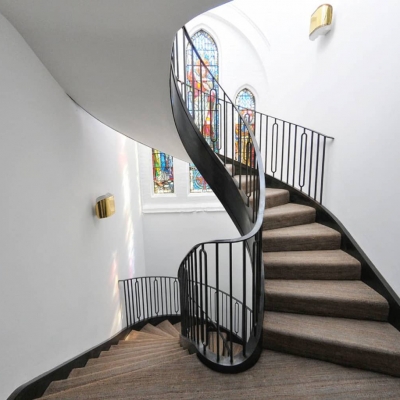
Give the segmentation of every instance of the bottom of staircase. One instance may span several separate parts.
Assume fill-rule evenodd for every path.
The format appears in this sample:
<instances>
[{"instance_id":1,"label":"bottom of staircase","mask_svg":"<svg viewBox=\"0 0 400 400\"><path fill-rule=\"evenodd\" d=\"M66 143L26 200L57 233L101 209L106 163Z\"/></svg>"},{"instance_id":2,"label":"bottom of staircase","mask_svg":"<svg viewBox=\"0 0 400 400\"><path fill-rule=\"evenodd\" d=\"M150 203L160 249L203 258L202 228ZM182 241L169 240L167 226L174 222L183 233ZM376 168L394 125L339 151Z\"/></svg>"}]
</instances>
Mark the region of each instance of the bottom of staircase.
<instances>
[{"instance_id":1,"label":"bottom of staircase","mask_svg":"<svg viewBox=\"0 0 400 400\"><path fill-rule=\"evenodd\" d=\"M82 400L91 399L251 399L274 399L278 398L293 399L341 399L354 398L398 399L400 391L400 379L378 373L346 367L326 362L268 350L262 352L259 362L252 368L242 373L233 375L218 373L205 367L194 354L190 355L179 346L179 324L173 326L165 321L157 326L148 324L140 331L132 331L126 338L108 351L102 352L98 358L91 359L84 368L79 368L72 371L68 379L52 382L42 399Z\"/></svg>"}]
</instances>

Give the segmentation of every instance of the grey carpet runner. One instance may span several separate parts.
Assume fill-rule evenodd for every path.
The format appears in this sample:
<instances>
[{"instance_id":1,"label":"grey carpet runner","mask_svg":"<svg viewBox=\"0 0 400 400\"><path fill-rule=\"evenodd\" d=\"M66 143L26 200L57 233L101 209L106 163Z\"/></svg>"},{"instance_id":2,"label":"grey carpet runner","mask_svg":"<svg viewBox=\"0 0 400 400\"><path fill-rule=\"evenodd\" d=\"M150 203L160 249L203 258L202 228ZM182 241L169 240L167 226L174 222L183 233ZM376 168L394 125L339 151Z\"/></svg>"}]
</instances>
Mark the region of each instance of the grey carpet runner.
<instances>
[{"instance_id":1,"label":"grey carpet runner","mask_svg":"<svg viewBox=\"0 0 400 400\"><path fill-rule=\"evenodd\" d=\"M195 355L190 355L180 348L178 336L181 328L166 321L156 327L148 325L140 331L132 331L127 338L95 359L91 359L84 368L78 368L72 371L69 379L52 382L42 399L75 400L98 399L243 399L347 399L351 398L374 399L398 399L400 392L400 379L385 375L269 350L265 350L256 366L243 373L233 375L217 373L209 369L200 362ZM129 357L123 357L128 351Z\"/></svg>"}]
</instances>

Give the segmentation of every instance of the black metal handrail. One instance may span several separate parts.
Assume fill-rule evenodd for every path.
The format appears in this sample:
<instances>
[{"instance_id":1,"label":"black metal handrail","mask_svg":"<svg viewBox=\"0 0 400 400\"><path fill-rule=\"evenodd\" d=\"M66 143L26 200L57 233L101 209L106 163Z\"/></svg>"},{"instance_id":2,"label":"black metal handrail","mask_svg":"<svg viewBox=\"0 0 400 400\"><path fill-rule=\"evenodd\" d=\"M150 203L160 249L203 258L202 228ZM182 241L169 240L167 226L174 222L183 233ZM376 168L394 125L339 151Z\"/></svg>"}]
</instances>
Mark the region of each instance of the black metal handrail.
<instances>
[{"instance_id":1,"label":"black metal handrail","mask_svg":"<svg viewBox=\"0 0 400 400\"><path fill-rule=\"evenodd\" d=\"M222 203L243 236L229 240L217 240L198 244L191 249L182 262L178 274L181 290L182 335L197 349L200 359L213 368L232 371L246 369L255 363L261 351L264 296L264 275L262 257L262 227L265 198L265 182L262 158L251 126L219 84L195 48L185 28L176 36L172 53L171 93L173 113L179 134L192 160ZM210 286L214 287L216 292L215 309L216 313L214 322L220 335L222 329L227 331L230 338L234 337L234 299L238 299L242 305L242 312L238 319L240 323L240 336L243 342L243 350L239 355L233 356L231 339L230 357L221 357L218 340L216 355L204 346L201 339L201 328L209 318L209 302L207 291ZM221 319L223 307L227 318L224 325ZM220 297L225 292L228 297L224 305ZM223 107L216 100L222 96L224 100ZM184 86L178 84L179 80L187 82ZM210 171L210 163L215 168ZM237 180L231 180L234 174ZM230 197L235 197L234 203Z\"/></svg>"},{"instance_id":2,"label":"black metal handrail","mask_svg":"<svg viewBox=\"0 0 400 400\"><path fill-rule=\"evenodd\" d=\"M127 327L131 327L137 323L158 317L180 316L180 289L177 277L159 276L149 276L147 277L137 277L118 281L123 287L124 304Z\"/></svg>"},{"instance_id":3,"label":"black metal handrail","mask_svg":"<svg viewBox=\"0 0 400 400\"><path fill-rule=\"evenodd\" d=\"M323 199L324 179L327 140L334 140L334 138L303 126L254 110L250 110L243 107L237 106L246 121L252 126L261 154L265 173L306 194L321 204ZM190 84L178 79L181 93L190 92ZM218 108L224 108L226 99L218 96ZM218 154L220 147L220 142L215 146ZM223 156L226 164L228 161L226 152ZM210 94L204 93L205 98L209 98Z\"/></svg>"}]
</instances>

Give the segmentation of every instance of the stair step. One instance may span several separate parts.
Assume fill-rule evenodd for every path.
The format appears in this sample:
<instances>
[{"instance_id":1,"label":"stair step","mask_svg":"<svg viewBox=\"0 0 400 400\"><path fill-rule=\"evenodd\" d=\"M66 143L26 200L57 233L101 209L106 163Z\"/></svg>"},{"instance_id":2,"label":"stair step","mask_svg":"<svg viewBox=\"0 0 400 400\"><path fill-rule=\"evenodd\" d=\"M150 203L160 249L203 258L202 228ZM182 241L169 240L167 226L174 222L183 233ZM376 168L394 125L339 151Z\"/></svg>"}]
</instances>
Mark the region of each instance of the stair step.
<instances>
[{"instance_id":1,"label":"stair step","mask_svg":"<svg viewBox=\"0 0 400 400\"><path fill-rule=\"evenodd\" d=\"M158 357L144 360L137 363L125 366L108 369L106 371L102 371L85 376L75 378L71 378L59 381L54 381L50 384L45 393L46 396L68 390L73 389L94 383L100 384L102 380L106 380L114 377L139 370L143 368L146 368L170 361L171 360L171 355L163 355ZM177 351L177 353L172 358L178 358L187 356L187 352L182 349Z\"/></svg>"},{"instance_id":2,"label":"stair step","mask_svg":"<svg viewBox=\"0 0 400 400\"><path fill-rule=\"evenodd\" d=\"M180 336L181 332L181 322L179 322L173 325L176 330L177 330Z\"/></svg>"},{"instance_id":3,"label":"stair step","mask_svg":"<svg viewBox=\"0 0 400 400\"><path fill-rule=\"evenodd\" d=\"M156 353L162 350L169 349L180 348L180 344L178 342L174 343L170 343L165 345L159 345L158 347L144 348L139 348L129 349L129 351L118 351L118 348L114 351L110 352L108 356L89 359L86 365L92 365L106 363L110 362L114 360L122 359L131 357L137 355L147 354L151 354Z\"/></svg>"},{"instance_id":4,"label":"stair step","mask_svg":"<svg viewBox=\"0 0 400 400\"><path fill-rule=\"evenodd\" d=\"M233 178L237 186L241 188L244 193L250 194L253 192L255 183L255 177L256 176L243 174L244 175L235 175ZM243 172L245 172L245 169L243 169Z\"/></svg>"},{"instance_id":5,"label":"stair step","mask_svg":"<svg viewBox=\"0 0 400 400\"><path fill-rule=\"evenodd\" d=\"M125 341L130 341L140 339L138 340L145 339L150 339L148 340L155 339L160 339L159 335L150 334L145 332L140 331L132 330L129 334L125 339Z\"/></svg>"},{"instance_id":6,"label":"stair step","mask_svg":"<svg viewBox=\"0 0 400 400\"><path fill-rule=\"evenodd\" d=\"M96 364L88 365L82 368L76 368L72 371L67 379L80 377L99 372L108 370L114 368L133 365L133 364L141 362L145 360L150 360L153 358L159 358L157 357L168 355L172 357L176 354L180 354L182 350L179 346L175 348L160 350L157 352L151 354L147 353L138 355L132 355L128 358L121 358L117 360L112 360L106 363L100 363Z\"/></svg>"},{"instance_id":7,"label":"stair step","mask_svg":"<svg viewBox=\"0 0 400 400\"><path fill-rule=\"evenodd\" d=\"M264 347L270 349L322 360L353 367L375 371L400 377L400 332L388 323L384 322L367 321L337 318L303 315L285 313L265 312L263 325L264 331Z\"/></svg>"},{"instance_id":8,"label":"stair step","mask_svg":"<svg viewBox=\"0 0 400 400\"><path fill-rule=\"evenodd\" d=\"M266 188L265 193L265 208L271 208L283 205L289 203L290 197L289 191L284 189L280 189Z\"/></svg>"},{"instance_id":9,"label":"stair step","mask_svg":"<svg viewBox=\"0 0 400 400\"><path fill-rule=\"evenodd\" d=\"M159 347L171 345L172 346L178 343L175 338L175 340L166 342L160 342L149 344L145 344L135 343L135 345L129 346L123 346L115 345L111 346L109 350L107 351L103 351L101 352L99 357L101 358L103 357L107 357L121 353L132 351L136 349L158 349Z\"/></svg>"},{"instance_id":10,"label":"stair step","mask_svg":"<svg viewBox=\"0 0 400 400\"><path fill-rule=\"evenodd\" d=\"M157 343L144 343L143 345L139 343L137 343L130 345L123 346L121 342L121 345L117 345L111 346L107 354L109 355L110 353L115 352L124 352L142 348L142 349L146 348L149 349L153 348L157 348L167 342L159 342ZM171 343L173 345L179 342L176 339L171 341L169 339L167 343ZM107 355L103 356L101 354L101 357L107 357Z\"/></svg>"},{"instance_id":11,"label":"stair step","mask_svg":"<svg viewBox=\"0 0 400 400\"><path fill-rule=\"evenodd\" d=\"M290 194L288 190L282 189L266 188L265 193L265 209L268 209L281 206L289 203L290 199ZM252 196L249 197L250 204L252 204L253 200Z\"/></svg>"},{"instance_id":12,"label":"stair step","mask_svg":"<svg viewBox=\"0 0 400 400\"><path fill-rule=\"evenodd\" d=\"M178 338L180 337L180 334L168 320L166 320L155 326L158 328L162 330L172 336Z\"/></svg>"},{"instance_id":13,"label":"stair step","mask_svg":"<svg viewBox=\"0 0 400 400\"><path fill-rule=\"evenodd\" d=\"M264 213L263 226L263 230L268 230L311 223L315 222L316 212L314 208L306 206L293 203L287 203L287 204L265 209Z\"/></svg>"},{"instance_id":14,"label":"stair step","mask_svg":"<svg viewBox=\"0 0 400 400\"><path fill-rule=\"evenodd\" d=\"M118 342L118 345L130 346L139 345L137 344L144 345L156 345L157 343L176 342L176 338L174 337L168 337L170 338L158 336L161 339L146 339L126 340L122 340Z\"/></svg>"},{"instance_id":15,"label":"stair step","mask_svg":"<svg viewBox=\"0 0 400 400\"><path fill-rule=\"evenodd\" d=\"M234 342L233 344L232 342L232 346L233 354L234 356L238 355L243 349L243 346L239 344Z\"/></svg>"},{"instance_id":16,"label":"stair step","mask_svg":"<svg viewBox=\"0 0 400 400\"><path fill-rule=\"evenodd\" d=\"M43 400L55 399L60 400L115 399L165 399L174 398L174 388L165 384L176 378L178 386L180 381L180 383L190 382L190 377L195 376L192 372L194 368L200 369L215 376L213 372L202 366L195 354L190 355L186 352L182 352L183 354L172 359L166 363L161 363L145 368L140 369L103 379L98 382L94 382L56 393L43 396ZM188 390L183 393L175 393L176 398L187 398ZM190 375L184 374L188 366L190 369ZM184 381L182 382L180 378L182 375L186 375ZM153 385L157 386L157 392L153 392ZM175 366L180 367L177 373ZM171 374L171 377L165 377ZM193 398L193 394L189 397Z\"/></svg>"},{"instance_id":17,"label":"stair step","mask_svg":"<svg viewBox=\"0 0 400 400\"><path fill-rule=\"evenodd\" d=\"M321 251L305 251L283 252L267 252L263 253L263 257L265 269L265 279L280 279L341 280L359 280L361 276L361 263L353 257L341 250L323 250Z\"/></svg>"},{"instance_id":18,"label":"stair step","mask_svg":"<svg viewBox=\"0 0 400 400\"><path fill-rule=\"evenodd\" d=\"M326 281L312 280L308 281L296 280L265 280L265 309L271 311L296 313L346 318L367 319L379 321L387 321L389 310L388 301L361 281Z\"/></svg>"},{"instance_id":19,"label":"stair step","mask_svg":"<svg viewBox=\"0 0 400 400\"><path fill-rule=\"evenodd\" d=\"M341 237L340 233L326 226L316 223L309 224L263 231L263 252L291 251L320 250L335 250L340 248L341 241Z\"/></svg>"},{"instance_id":20,"label":"stair step","mask_svg":"<svg viewBox=\"0 0 400 400\"><path fill-rule=\"evenodd\" d=\"M173 337L173 336L166 332L156 327L151 324L146 324L141 330L141 332L143 332L161 336L165 337L169 337L169 338Z\"/></svg>"},{"instance_id":21,"label":"stair step","mask_svg":"<svg viewBox=\"0 0 400 400\"><path fill-rule=\"evenodd\" d=\"M224 345L224 338L226 341L227 335L227 334L223 332L220 333L220 335L216 332L210 332L209 335L209 348L213 353L218 354L218 344L219 346L219 354L225 356L227 356L227 350Z\"/></svg>"}]
</instances>

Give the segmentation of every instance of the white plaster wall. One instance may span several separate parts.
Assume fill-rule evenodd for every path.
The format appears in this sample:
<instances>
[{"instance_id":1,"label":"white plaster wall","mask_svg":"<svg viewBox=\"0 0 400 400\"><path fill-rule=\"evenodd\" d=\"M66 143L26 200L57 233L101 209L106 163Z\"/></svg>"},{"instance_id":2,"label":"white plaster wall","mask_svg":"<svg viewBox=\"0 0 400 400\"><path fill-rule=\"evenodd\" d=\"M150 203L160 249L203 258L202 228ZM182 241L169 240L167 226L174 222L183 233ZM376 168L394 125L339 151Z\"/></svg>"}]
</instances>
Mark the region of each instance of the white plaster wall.
<instances>
[{"instance_id":1,"label":"white plaster wall","mask_svg":"<svg viewBox=\"0 0 400 400\"><path fill-rule=\"evenodd\" d=\"M193 246L199 243L211 240L235 238L240 236L236 228L216 196L212 193L190 193L189 174L189 164L174 157L174 194L154 194L152 174L152 156L151 149L143 145L138 144L140 171L141 198L143 214L144 244L144 249L146 261L146 275L176 276L180 263Z\"/></svg>"},{"instance_id":2,"label":"white plaster wall","mask_svg":"<svg viewBox=\"0 0 400 400\"><path fill-rule=\"evenodd\" d=\"M215 35L221 57L221 83L233 99L238 89L247 85L255 89L258 111L305 126L335 138L333 142L328 142L324 192L324 204L342 222L396 292L400 295L400 275L396 248L398 240L398 227L400 213L394 201L399 197L400 167L398 152L400 141L397 132L400 120L398 92L400 88L398 51L400 39L400 28L396 19L400 6L396 0L381 2L377 0L353 1L336 0L330 3L334 9L334 22L332 32L312 43L308 37L311 15L321 3L315 0L298 1L294 0L275 1L269 0L236 0L194 19L187 25L191 34L201 27Z\"/></svg>"},{"instance_id":3,"label":"white plaster wall","mask_svg":"<svg viewBox=\"0 0 400 400\"><path fill-rule=\"evenodd\" d=\"M117 283L117 279L145 274L136 144L101 124L75 105L63 91L13 27L0 14L0 178L1 184L0 207L0 341L3 345L0 360L0 398L5 399L20 385L109 338L123 327ZM109 219L99 220L94 215L95 198L107 192L114 193L116 202L116 214Z\"/></svg>"},{"instance_id":4,"label":"white plaster wall","mask_svg":"<svg viewBox=\"0 0 400 400\"><path fill-rule=\"evenodd\" d=\"M265 91L266 107L263 112L306 126L336 138L327 149L327 168L325 178L324 204L339 218L396 292L400 295L400 273L398 251L400 212L396 202L400 195L399 128L400 59L398 52L400 41L400 28L397 19L400 9L400 3L396 0L379 1L375 0L354 1L336 0L330 2L334 9L334 29L326 36L311 42L308 37L310 16L321 3L314 0L297 1L293 0L275 1L237 0L233 3L252 20L268 39L270 50L267 54L268 85L258 91Z\"/></svg>"}]
</instances>

